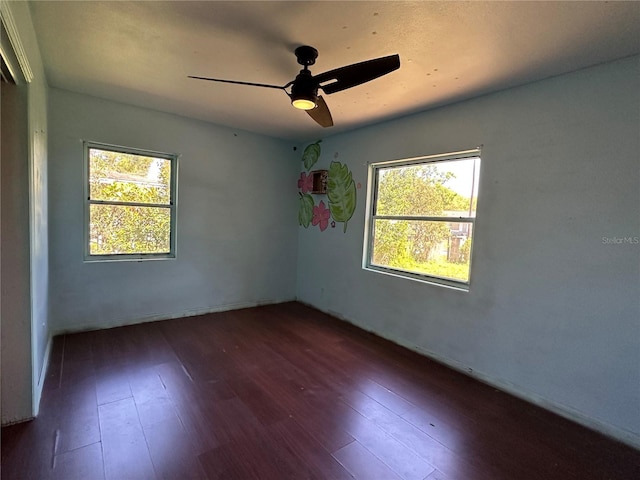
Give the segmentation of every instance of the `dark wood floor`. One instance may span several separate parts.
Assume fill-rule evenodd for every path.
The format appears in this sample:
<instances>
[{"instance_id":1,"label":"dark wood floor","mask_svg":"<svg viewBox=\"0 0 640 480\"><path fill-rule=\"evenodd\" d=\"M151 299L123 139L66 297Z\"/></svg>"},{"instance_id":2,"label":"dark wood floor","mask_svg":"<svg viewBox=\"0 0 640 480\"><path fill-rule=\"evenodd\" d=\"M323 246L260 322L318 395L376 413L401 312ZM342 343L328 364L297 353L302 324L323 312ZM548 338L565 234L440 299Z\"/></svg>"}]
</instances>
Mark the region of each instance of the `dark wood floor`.
<instances>
[{"instance_id":1,"label":"dark wood floor","mask_svg":"<svg viewBox=\"0 0 640 480\"><path fill-rule=\"evenodd\" d=\"M640 479L640 453L572 423L305 306L292 303L56 337L38 419L2 429L2 476L3 480L94 479L316 479L492 480L507 479Z\"/></svg>"}]
</instances>

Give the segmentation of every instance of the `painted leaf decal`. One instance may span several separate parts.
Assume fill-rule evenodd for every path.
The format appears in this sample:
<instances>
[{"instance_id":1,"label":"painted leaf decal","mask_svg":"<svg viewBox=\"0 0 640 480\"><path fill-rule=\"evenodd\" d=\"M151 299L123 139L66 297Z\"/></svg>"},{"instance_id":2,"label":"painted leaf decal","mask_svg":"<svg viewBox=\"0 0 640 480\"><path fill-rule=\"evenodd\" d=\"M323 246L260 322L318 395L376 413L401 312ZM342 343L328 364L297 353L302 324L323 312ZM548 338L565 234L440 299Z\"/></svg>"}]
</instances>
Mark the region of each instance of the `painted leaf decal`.
<instances>
[{"instance_id":1,"label":"painted leaf decal","mask_svg":"<svg viewBox=\"0 0 640 480\"><path fill-rule=\"evenodd\" d=\"M319 158L321 153L321 149L320 144L321 140L319 140L315 143L311 144L306 147L303 153L302 160L307 171L316 163Z\"/></svg>"},{"instance_id":2,"label":"painted leaf decal","mask_svg":"<svg viewBox=\"0 0 640 480\"><path fill-rule=\"evenodd\" d=\"M308 194L301 194L300 197L299 211L298 214L299 225L303 226L306 228L308 228L312 220L313 214L314 201L312 196Z\"/></svg>"},{"instance_id":3,"label":"painted leaf decal","mask_svg":"<svg viewBox=\"0 0 640 480\"><path fill-rule=\"evenodd\" d=\"M356 206L356 186L351 173L346 165L339 162L333 161L330 165L328 173L327 190L327 195L329 202L329 206L333 219L338 222L344 222L344 231L346 232L348 220L352 217Z\"/></svg>"}]
</instances>

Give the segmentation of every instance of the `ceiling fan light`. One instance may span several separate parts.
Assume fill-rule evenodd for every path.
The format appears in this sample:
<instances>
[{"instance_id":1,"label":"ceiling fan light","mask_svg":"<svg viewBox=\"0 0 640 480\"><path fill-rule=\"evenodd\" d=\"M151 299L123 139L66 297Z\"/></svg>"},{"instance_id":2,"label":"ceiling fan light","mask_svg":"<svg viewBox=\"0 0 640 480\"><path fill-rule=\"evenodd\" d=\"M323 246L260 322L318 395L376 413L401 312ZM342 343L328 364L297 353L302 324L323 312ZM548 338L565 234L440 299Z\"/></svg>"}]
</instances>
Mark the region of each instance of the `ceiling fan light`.
<instances>
[{"instance_id":1,"label":"ceiling fan light","mask_svg":"<svg viewBox=\"0 0 640 480\"><path fill-rule=\"evenodd\" d=\"M303 110L310 110L316 107L316 99L312 97L308 97L300 96L300 97L292 99L292 104L295 108Z\"/></svg>"},{"instance_id":2,"label":"ceiling fan light","mask_svg":"<svg viewBox=\"0 0 640 480\"><path fill-rule=\"evenodd\" d=\"M318 84L314 80L306 66L296 77L291 87L291 92L290 96L292 105L297 109L306 110L314 109L317 105L318 97L317 98Z\"/></svg>"}]
</instances>

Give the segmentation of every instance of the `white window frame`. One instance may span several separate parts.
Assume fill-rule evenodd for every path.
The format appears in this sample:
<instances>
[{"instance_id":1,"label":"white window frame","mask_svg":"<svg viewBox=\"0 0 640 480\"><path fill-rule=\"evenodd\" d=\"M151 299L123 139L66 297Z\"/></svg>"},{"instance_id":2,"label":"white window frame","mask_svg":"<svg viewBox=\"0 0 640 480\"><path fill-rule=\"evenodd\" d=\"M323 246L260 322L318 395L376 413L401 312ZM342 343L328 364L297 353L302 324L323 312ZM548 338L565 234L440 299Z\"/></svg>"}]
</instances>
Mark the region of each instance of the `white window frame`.
<instances>
[{"instance_id":1,"label":"white window frame","mask_svg":"<svg viewBox=\"0 0 640 480\"><path fill-rule=\"evenodd\" d=\"M177 212L177 181L178 155L142 149L114 145L90 141L83 141L84 169L84 258L84 262L125 261L134 261L168 259L176 259L176 234ZM114 152L151 157L169 160L171 168L170 183L170 204L161 204L94 200L90 198L90 159L89 151L92 149L97 149ZM170 251L161 253L106 254L90 254L90 207L94 204L153 207L166 208L170 210Z\"/></svg>"},{"instance_id":2,"label":"white window frame","mask_svg":"<svg viewBox=\"0 0 640 480\"><path fill-rule=\"evenodd\" d=\"M383 168L408 166L474 158L478 158L481 164L481 152L480 148L463 151L417 157L405 159L383 161L369 163L368 170L367 200L364 235L362 268L370 271L464 291L469 291L471 279L471 270L476 231L475 226L477 217L444 217L420 216L377 215L375 211L378 185L378 171ZM376 219L423 221L453 222L472 223L473 239L469 256L469 276L467 281L418 273L400 269L372 264L371 260L373 252L374 226ZM477 194L479 180L472 186L472 197ZM479 164L475 163L474 168L479 168Z\"/></svg>"}]
</instances>

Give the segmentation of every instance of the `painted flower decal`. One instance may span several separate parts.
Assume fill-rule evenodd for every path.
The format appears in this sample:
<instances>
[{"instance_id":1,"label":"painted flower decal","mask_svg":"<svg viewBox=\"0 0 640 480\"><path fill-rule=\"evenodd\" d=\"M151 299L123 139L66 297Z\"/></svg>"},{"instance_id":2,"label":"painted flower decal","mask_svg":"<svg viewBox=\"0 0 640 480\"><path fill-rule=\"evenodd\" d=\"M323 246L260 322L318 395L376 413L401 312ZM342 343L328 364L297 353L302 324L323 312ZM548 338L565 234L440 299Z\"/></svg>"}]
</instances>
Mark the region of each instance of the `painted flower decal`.
<instances>
[{"instance_id":1,"label":"painted flower decal","mask_svg":"<svg viewBox=\"0 0 640 480\"><path fill-rule=\"evenodd\" d=\"M314 226L319 225L321 231L323 231L328 227L330 215L330 210L326 208L326 206L322 200L318 205L313 207L313 212L312 225Z\"/></svg>"},{"instance_id":2,"label":"painted flower decal","mask_svg":"<svg viewBox=\"0 0 640 480\"><path fill-rule=\"evenodd\" d=\"M302 193L306 193L311 191L313 188L313 179L311 175L307 176L306 172L301 172L301 174L297 184L299 189L301 189Z\"/></svg>"}]
</instances>

